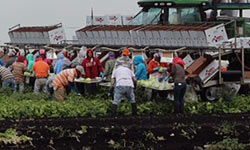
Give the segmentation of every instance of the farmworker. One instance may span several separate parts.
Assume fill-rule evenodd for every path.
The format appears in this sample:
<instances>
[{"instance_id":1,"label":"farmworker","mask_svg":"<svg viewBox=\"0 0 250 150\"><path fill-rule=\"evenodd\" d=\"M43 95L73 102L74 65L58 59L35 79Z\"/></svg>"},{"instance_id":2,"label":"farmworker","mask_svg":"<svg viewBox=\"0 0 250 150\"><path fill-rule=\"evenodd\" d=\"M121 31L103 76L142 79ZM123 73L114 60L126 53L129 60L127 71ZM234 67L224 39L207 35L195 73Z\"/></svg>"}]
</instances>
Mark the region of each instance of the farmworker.
<instances>
[{"instance_id":1,"label":"farmworker","mask_svg":"<svg viewBox=\"0 0 250 150\"><path fill-rule=\"evenodd\" d=\"M72 65L70 65L74 68L79 65L82 65L84 58L85 60L86 52L87 48L83 46L80 51L77 57L72 61ZM79 91L82 95L84 92L84 87L85 85L81 83L77 82L76 85L79 90Z\"/></svg>"},{"instance_id":2,"label":"farmworker","mask_svg":"<svg viewBox=\"0 0 250 150\"><path fill-rule=\"evenodd\" d=\"M49 77L47 81L46 82L46 86L47 92L49 95L49 97L47 98L52 99L54 91L53 86L52 84L54 80L56 77L56 75Z\"/></svg>"},{"instance_id":3,"label":"farmworker","mask_svg":"<svg viewBox=\"0 0 250 150\"><path fill-rule=\"evenodd\" d=\"M146 67L142 56L135 56L134 59L134 66L136 67L136 71L135 76L137 80L147 80L147 69Z\"/></svg>"},{"instance_id":4,"label":"farmworker","mask_svg":"<svg viewBox=\"0 0 250 150\"><path fill-rule=\"evenodd\" d=\"M32 54L28 54L26 57L26 59L28 63L27 65L28 71L32 71L32 70L34 63L34 55Z\"/></svg>"},{"instance_id":5,"label":"farmworker","mask_svg":"<svg viewBox=\"0 0 250 150\"><path fill-rule=\"evenodd\" d=\"M55 97L58 102L63 102L66 98L66 89L67 87L71 88L74 92L78 94L78 92L74 85L74 81L75 79L80 77L80 76L85 74L84 69L82 66L79 65L75 67L77 68L71 69L67 69L63 71L58 75L57 75L53 81L52 85L54 89L54 93Z\"/></svg>"},{"instance_id":6,"label":"farmworker","mask_svg":"<svg viewBox=\"0 0 250 150\"><path fill-rule=\"evenodd\" d=\"M70 68L71 68L72 64L70 60L68 58L64 57L63 60L63 70Z\"/></svg>"},{"instance_id":7,"label":"farmworker","mask_svg":"<svg viewBox=\"0 0 250 150\"><path fill-rule=\"evenodd\" d=\"M9 53L7 54L9 57L8 61L7 62L5 67L7 68L11 68L13 63L17 60L16 53L17 52L13 49L10 49Z\"/></svg>"},{"instance_id":8,"label":"farmworker","mask_svg":"<svg viewBox=\"0 0 250 150\"><path fill-rule=\"evenodd\" d=\"M18 91L17 90L17 88L19 88L19 92L22 93L23 93L24 89L24 81L25 77L24 76L24 72L28 70L24 63L25 57L23 56L18 56L18 58L16 62L12 65L12 72L15 78L15 83L14 92Z\"/></svg>"},{"instance_id":9,"label":"farmworker","mask_svg":"<svg viewBox=\"0 0 250 150\"><path fill-rule=\"evenodd\" d=\"M105 76L107 81L111 81L111 76L116 62L115 55L115 53L113 52L109 52L109 59L105 64L104 76Z\"/></svg>"},{"instance_id":10,"label":"farmworker","mask_svg":"<svg viewBox=\"0 0 250 150\"><path fill-rule=\"evenodd\" d=\"M124 65L119 65L114 71L112 75L111 86L112 89L114 89L114 97L112 109L112 114L113 116L116 114L117 106L120 102L126 98L128 98L129 99L132 106L132 115L137 115L136 101L135 100L134 88L136 88L136 79L134 74L132 70L127 67L123 66Z\"/></svg>"},{"instance_id":11,"label":"farmworker","mask_svg":"<svg viewBox=\"0 0 250 150\"><path fill-rule=\"evenodd\" d=\"M128 49L124 49L122 52L122 56L118 58L115 65L115 70L119 65L123 65L123 66L128 68L132 70L133 70L133 63L131 59L129 58L130 54L130 51Z\"/></svg>"},{"instance_id":12,"label":"farmworker","mask_svg":"<svg viewBox=\"0 0 250 150\"><path fill-rule=\"evenodd\" d=\"M46 58L46 53L44 49L41 49L39 52L39 54L44 62L45 62L49 65L51 65L52 62L50 62L52 61ZM37 61L37 60L36 59L36 61Z\"/></svg>"},{"instance_id":13,"label":"farmworker","mask_svg":"<svg viewBox=\"0 0 250 150\"><path fill-rule=\"evenodd\" d=\"M64 61L63 61L65 57L64 57L63 53L60 53L59 55L59 59L56 63L54 68L54 72L55 74L59 74L64 68L63 69L64 63Z\"/></svg>"},{"instance_id":14,"label":"farmworker","mask_svg":"<svg viewBox=\"0 0 250 150\"><path fill-rule=\"evenodd\" d=\"M35 79L34 92L35 94L39 94L40 90L42 89L45 94L46 92L46 83L49 73L50 69L49 65L45 62L43 60L40 55L39 57L38 55L37 60L38 61L34 64L33 69L33 70L35 74L36 80Z\"/></svg>"},{"instance_id":15,"label":"farmworker","mask_svg":"<svg viewBox=\"0 0 250 150\"><path fill-rule=\"evenodd\" d=\"M12 88L13 92L14 91L15 81L14 77L10 70L8 68L1 66L0 67L0 74L2 82L2 88Z\"/></svg>"},{"instance_id":16,"label":"farmworker","mask_svg":"<svg viewBox=\"0 0 250 150\"><path fill-rule=\"evenodd\" d=\"M69 52L65 49L63 49L62 52L65 57L66 59L67 57L67 60L71 62L70 59L70 57Z\"/></svg>"},{"instance_id":17,"label":"farmworker","mask_svg":"<svg viewBox=\"0 0 250 150\"><path fill-rule=\"evenodd\" d=\"M149 78L151 78L153 73L158 72L160 72L160 68L163 67L163 69L164 67L163 72L167 72L168 69L167 68L169 67L168 64L164 63L160 63L161 58L161 54L159 53L155 53L154 56L154 58L149 62L148 67L147 74L148 72ZM164 95L164 93L160 91L154 90L152 88L152 94L151 99L155 99L156 98L158 93L160 94L158 95Z\"/></svg>"},{"instance_id":18,"label":"farmworker","mask_svg":"<svg viewBox=\"0 0 250 150\"><path fill-rule=\"evenodd\" d=\"M77 57L77 55L76 51L72 51L74 50L70 51L69 56L69 61L73 62L72 61Z\"/></svg>"},{"instance_id":19,"label":"farmworker","mask_svg":"<svg viewBox=\"0 0 250 150\"><path fill-rule=\"evenodd\" d=\"M101 77L103 78L104 77L102 65L100 62L100 60L98 58L94 57L94 51L92 49L88 49L87 52L87 58L83 60L82 65L84 67L85 73L85 78L89 78L93 79L100 76Z\"/></svg>"},{"instance_id":20,"label":"farmworker","mask_svg":"<svg viewBox=\"0 0 250 150\"><path fill-rule=\"evenodd\" d=\"M160 53L156 53L155 52L154 57L150 62L149 61L148 68L147 72L149 75L155 72L158 72L161 66L164 67L164 65L160 63L161 57Z\"/></svg>"},{"instance_id":21,"label":"farmworker","mask_svg":"<svg viewBox=\"0 0 250 150\"><path fill-rule=\"evenodd\" d=\"M84 50L86 47L84 49L80 50L79 54L72 62L72 67L76 67L77 65L81 65L84 59L86 54L85 55L85 50Z\"/></svg>"},{"instance_id":22,"label":"farmworker","mask_svg":"<svg viewBox=\"0 0 250 150\"><path fill-rule=\"evenodd\" d=\"M186 87L185 74L185 69L184 71L185 63L181 60L183 59L178 58L174 58L171 70L170 76L172 76L174 81L174 93L175 109L175 113L184 113L184 98L187 86Z\"/></svg>"},{"instance_id":23,"label":"farmworker","mask_svg":"<svg viewBox=\"0 0 250 150\"><path fill-rule=\"evenodd\" d=\"M83 60L82 65L84 67L85 73L84 77L87 78L94 79L98 77L102 77L100 78L104 79L104 75L102 65L99 59L95 57L94 56L94 51L92 49L88 49L87 52L87 58ZM87 95L91 95L95 94L96 88L96 84L94 83L87 83L85 84L84 85L85 94Z\"/></svg>"}]
</instances>

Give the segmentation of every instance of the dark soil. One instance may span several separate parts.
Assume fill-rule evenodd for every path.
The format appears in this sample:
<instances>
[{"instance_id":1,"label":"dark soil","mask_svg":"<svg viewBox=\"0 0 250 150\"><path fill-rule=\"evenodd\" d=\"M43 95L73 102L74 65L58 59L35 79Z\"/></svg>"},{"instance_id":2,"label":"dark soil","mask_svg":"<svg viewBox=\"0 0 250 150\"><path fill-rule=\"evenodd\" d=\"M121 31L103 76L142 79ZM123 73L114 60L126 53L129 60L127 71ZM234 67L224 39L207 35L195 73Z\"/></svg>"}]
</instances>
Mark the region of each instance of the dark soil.
<instances>
[{"instance_id":1,"label":"dark soil","mask_svg":"<svg viewBox=\"0 0 250 150\"><path fill-rule=\"evenodd\" d=\"M250 135L250 114L243 114L233 115L230 114L226 115L197 115L193 116L185 115L172 115L161 117L157 116L123 117L109 118L111 117L101 118L65 118L25 120L6 120L0 121L0 132L3 132L7 129L12 128L17 130L20 135L24 135L33 138L32 143L25 143L22 145L6 145L2 143L0 147L2 149L55 149L59 150L98 149L150 149L187 150L191 150L198 146L203 147L208 143L219 141L222 141L225 136L233 138L238 138L240 143L249 143ZM228 126L233 128L230 130L224 130L227 124ZM82 128L87 128L86 132Z\"/></svg>"}]
</instances>

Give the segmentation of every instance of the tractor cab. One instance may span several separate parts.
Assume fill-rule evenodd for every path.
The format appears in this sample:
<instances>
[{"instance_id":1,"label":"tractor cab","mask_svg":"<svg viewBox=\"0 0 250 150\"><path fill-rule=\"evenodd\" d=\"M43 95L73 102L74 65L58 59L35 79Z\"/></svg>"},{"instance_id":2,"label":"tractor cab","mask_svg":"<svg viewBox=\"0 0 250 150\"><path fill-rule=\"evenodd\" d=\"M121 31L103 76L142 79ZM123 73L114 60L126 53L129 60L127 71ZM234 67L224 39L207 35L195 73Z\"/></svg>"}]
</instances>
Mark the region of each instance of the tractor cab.
<instances>
[{"instance_id":1,"label":"tractor cab","mask_svg":"<svg viewBox=\"0 0 250 150\"><path fill-rule=\"evenodd\" d=\"M187 24L200 23L206 20L206 17L205 10L207 10L209 6L209 4L208 0L155 0L140 0L138 3L141 8L142 6L142 10L136 15L131 23L131 25L158 25L179 24Z\"/></svg>"}]
</instances>

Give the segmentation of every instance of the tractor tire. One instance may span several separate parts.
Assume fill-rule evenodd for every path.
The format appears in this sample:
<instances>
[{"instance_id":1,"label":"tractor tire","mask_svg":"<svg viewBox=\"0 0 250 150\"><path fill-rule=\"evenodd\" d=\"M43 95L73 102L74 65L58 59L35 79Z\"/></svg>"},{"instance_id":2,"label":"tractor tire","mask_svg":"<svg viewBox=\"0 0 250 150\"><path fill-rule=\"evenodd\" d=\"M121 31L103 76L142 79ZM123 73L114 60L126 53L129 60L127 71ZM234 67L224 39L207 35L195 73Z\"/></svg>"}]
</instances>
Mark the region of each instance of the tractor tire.
<instances>
[{"instance_id":1,"label":"tractor tire","mask_svg":"<svg viewBox=\"0 0 250 150\"><path fill-rule=\"evenodd\" d=\"M201 94L200 92L201 99L204 101L215 102L219 99L218 98L214 97L211 92L211 89L214 87L207 87L209 88L202 89Z\"/></svg>"}]
</instances>

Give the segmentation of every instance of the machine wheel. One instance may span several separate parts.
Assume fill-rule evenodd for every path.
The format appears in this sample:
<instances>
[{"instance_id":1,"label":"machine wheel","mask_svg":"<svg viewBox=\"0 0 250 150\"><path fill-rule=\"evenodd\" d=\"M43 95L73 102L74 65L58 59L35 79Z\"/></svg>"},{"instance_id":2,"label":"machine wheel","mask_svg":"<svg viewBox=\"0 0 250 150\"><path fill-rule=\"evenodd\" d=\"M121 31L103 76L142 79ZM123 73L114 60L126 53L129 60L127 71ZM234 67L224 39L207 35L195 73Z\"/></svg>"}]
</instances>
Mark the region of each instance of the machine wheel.
<instances>
[{"instance_id":1,"label":"machine wheel","mask_svg":"<svg viewBox=\"0 0 250 150\"><path fill-rule=\"evenodd\" d=\"M213 91L212 93L213 88L216 88L214 87L207 87L209 88L202 89L201 94L201 99L204 101L214 102L218 100L218 98L214 96L213 95Z\"/></svg>"}]
</instances>

